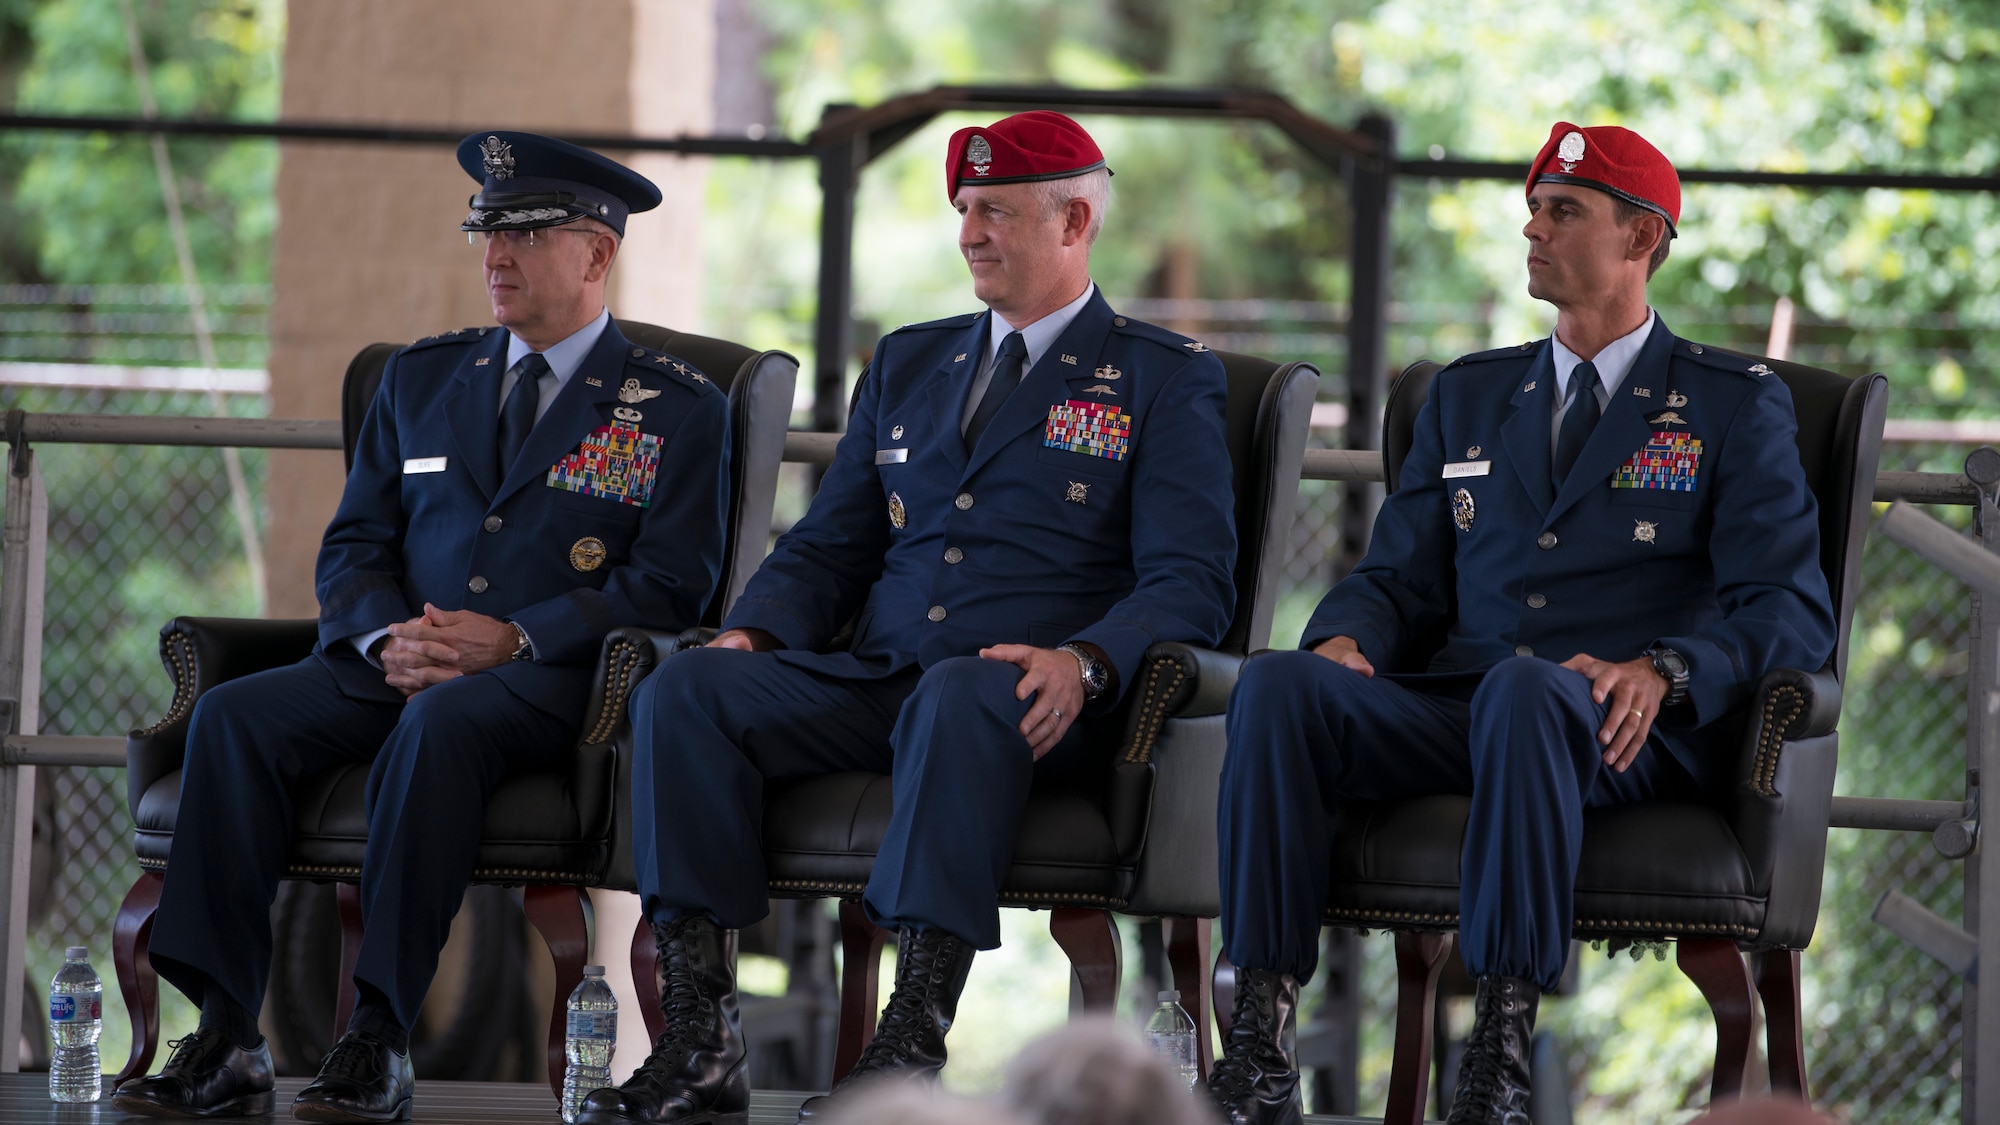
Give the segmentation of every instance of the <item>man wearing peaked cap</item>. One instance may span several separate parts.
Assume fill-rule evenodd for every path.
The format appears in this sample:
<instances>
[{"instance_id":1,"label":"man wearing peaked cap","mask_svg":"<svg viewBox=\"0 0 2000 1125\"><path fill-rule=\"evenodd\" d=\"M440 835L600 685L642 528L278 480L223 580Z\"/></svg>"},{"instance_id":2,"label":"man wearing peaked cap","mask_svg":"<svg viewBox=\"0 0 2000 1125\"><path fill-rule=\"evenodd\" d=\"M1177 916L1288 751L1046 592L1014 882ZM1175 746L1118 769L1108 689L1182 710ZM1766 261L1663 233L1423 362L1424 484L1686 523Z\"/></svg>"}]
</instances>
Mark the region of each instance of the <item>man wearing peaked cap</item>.
<instances>
[{"instance_id":1,"label":"man wearing peaked cap","mask_svg":"<svg viewBox=\"0 0 2000 1125\"><path fill-rule=\"evenodd\" d=\"M657 206L661 194L643 177L588 150L533 134L494 131L465 138L458 160L481 185L461 226L476 247L497 328L463 329L415 343L389 357L354 449L341 503L325 534L317 568L319 644L305 661L218 684L198 698L188 731L179 815L150 947L153 965L202 1008L201 1024L157 1075L124 1084L113 1103L125 1112L168 1117L271 1113L271 1059L256 1027L273 956L268 910L285 867L295 808L339 776L367 779L367 850L361 873L364 938L353 975L360 999L350 1024L292 1110L310 1121L385 1121L409 1117L414 1080L407 1043L480 845L485 799L508 774L567 769L603 636L622 624L676 630L696 624L719 574L726 500L726 398L698 372L671 356L631 345L604 309L604 290L629 214Z\"/></svg>"},{"instance_id":2,"label":"man wearing peaked cap","mask_svg":"<svg viewBox=\"0 0 2000 1125\"><path fill-rule=\"evenodd\" d=\"M1447 793L1471 796L1460 864L1459 952L1477 982L1474 1019L1448 1121L1528 1125L1529 1045L1538 1000L1561 976L1570 942L1584 809L1727 789L1734 757L1724 721L1774 668L1821 668L1833 648L1835 623L1820 564L1815 506L1798 459L1791 397L1766 365L1675 337L1648 306L1645 289L1680 221L1679 179L1667 159L1635 132L1556 124L1526 183L1528 291L1557 309L1551 338L1461 358L1435 376L1394 491L1379 511L1368 556L1320 602L1295 653L1268 653L1247 663L1229 704L1219 825L1226 955L1238 968L1238 1013L1209 1087L1231 1125L1301 1120L1291 1032L1300 985L1311 976L1329 893L1336 812L1341 804Z\"/></svg>"},{"instance_id":3,"label":"man wearing peaked cap","mask_svg":"<svg viewBox=\"0 0 2000 1125\"><path fill-rule=\"evenodd\" d=\"M986 312L903 328L880 340L834 460L812 505L752 578L712 645L673 656L634 693L634 855L645 908L671 960L667 1032L632 1081L589 1098L580 1122L743 1122L747 1098L727 931L754 923L768 911L761 823L766 783L852 770L892 775L893 808L862 900L871 918L899 935L896 980L872 1041L831 1097L807 1101L800 1118L819 1120L864 1080L935 1075L975 950L999 944L998 903L1032 784L1058 778L1089 786L1109 777L1111 744L1103 729L1154 641L1214 644L1232 615L1235 546L1222 365L1202 344L1117 315L1089 279L1089 252L1104 215L1110 173L1094 140L1070 118L1039 111L956 132L947 148L946 193L962 217L958 243Z\"/></svg>"}]
</instances>

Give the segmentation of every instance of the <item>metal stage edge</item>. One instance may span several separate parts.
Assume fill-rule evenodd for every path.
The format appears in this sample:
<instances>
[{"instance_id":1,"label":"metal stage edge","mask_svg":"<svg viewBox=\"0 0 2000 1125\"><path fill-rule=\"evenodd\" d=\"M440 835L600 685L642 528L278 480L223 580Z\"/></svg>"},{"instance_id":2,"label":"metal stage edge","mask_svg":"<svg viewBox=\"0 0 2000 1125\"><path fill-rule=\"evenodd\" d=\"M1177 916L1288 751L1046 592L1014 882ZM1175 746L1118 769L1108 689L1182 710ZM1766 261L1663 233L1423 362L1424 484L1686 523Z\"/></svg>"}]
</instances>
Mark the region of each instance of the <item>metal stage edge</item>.
<instances>
[{"instance_id":1,"label":"metal stage edge","mask_svg":"<svg viewBox=\"0 0 2000 1125\"><path fill-rule=\"evenodd\" d=\"M546 1085L529 1083L486 1083L419 1080L412 1121L418 1125L548 1125L561 1120L553 1098ZM0 1121L10 1125L85 1125L98 1122L143 1122L163 1119L134 1117L117 1110L110 1105L110 1079L107 1075L105 1098L96 1103L59 1105L48 1100L46 1073L0 1073ZM750 1120L753 1125L794 1125L797 1106L810 1094L795 1092L754 1092ZM277 1079L277 1114L268 1117L220 1119L229 1121L294 1122L288 1111L290 1101L309 1081L304 1078ZM1322 1125L1344 1125L1381 1120L1312 1115L1305 1121Z\"/></svg>"}]
</instances>

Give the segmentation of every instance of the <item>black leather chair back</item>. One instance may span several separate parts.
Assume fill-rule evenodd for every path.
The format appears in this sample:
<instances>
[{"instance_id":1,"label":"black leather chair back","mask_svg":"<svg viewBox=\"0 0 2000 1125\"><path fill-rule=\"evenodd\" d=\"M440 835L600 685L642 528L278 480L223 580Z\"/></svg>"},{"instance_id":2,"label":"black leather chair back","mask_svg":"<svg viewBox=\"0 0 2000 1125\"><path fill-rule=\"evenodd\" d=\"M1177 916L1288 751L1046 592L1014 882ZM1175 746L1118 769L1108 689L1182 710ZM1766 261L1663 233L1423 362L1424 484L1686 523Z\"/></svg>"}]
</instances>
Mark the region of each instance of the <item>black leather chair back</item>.
<instances>
[{"instance_id":1,"label":"black leather chair back","mask_svg":"<svg viewBox=\"0 0 2000 1125\"><path fill-rule=\"evenodd\" d=\"M649 323L619 319L616 327L633 343L680 357L702 371L730 400L731 454L730 463L731 511L736 517L728 530L723 567L715 593L703 615L702 625L716 626L768 550L777 470L782 458L784 436L799 364L795 358L781 351L759 351L734 342L669 329ZM354 451L365 415L379 386L387 359L404 345L375 342L357 353L344 375L342 393L342 432L347 469L352 469Z\"/></svg>"},{"instance_id":2,"label":"black leather chair back","mask_svg":"<svg viewBox=\"0 0 2000 1125\"><path fill-rule=\"evenodd\" d=\"M1288 535L1271 533L1277 525L1289 524L1294 511L1307 432L1304 428L1278 426L1279 414L1309 408L1317 389L1318 370L1308 363L1281 364L1254 356L1216 351L1227 377L1226 434L1233 470L1238 558L1234 569L1236 608L1229 628L1217 646L1222 652L1243 653L1268 645Z\"/></svg>"}]
</instances>

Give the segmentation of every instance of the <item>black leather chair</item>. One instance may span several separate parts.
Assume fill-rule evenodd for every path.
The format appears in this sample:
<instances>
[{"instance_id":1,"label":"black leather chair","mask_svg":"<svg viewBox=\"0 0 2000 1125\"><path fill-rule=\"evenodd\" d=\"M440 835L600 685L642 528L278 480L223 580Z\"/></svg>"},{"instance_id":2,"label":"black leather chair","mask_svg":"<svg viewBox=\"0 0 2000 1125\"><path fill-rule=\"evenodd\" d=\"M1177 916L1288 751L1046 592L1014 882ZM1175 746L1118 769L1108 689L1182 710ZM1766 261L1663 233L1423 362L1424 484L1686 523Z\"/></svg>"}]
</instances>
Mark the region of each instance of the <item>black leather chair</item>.
<instances>
[{"instance_id":1,"label":"black leather chair","mask_svg":"<svg viewBox=\"0 0 2000 1125\"><path fill-rule=\"evenodd\" d=\"M651 647L612 637L604 645L572 768L567 774L528 774L507 779L490 799L473 882L524 887L524 910L550 948L557 982L547 1053L550 1086L560 1095L564 1064L565 999L578 982L586 954L583 888L605 884L620 846L629 856L628 792L629 755L611 741L632 687L651 663ZM146 951L175 825L189 718L198 695L219 682L302 659L315 644L317 621L177 618L162 629L161 657L175 687L167 716L128 739L128 789L140 875L121 906L114 935L114 962L132 1023L132 1054L117 1080L141 1075L150 1066L158 1038L157 980ZM679 355L704 371L731 400L730 523L721 579L703 620L713 622L767 550L775 492L798 367L795 357L621 319L617 327L633 342ZM353 1003L352 972L360 937L358 883L366 841L365 801L366 765L339 768L306 782L296 797L298 815L286 877L339 883L343 939L334 1033L343 1030ZM374 344L361 350L347 368L342 394L343 433L349 466L363 416L396 344Z\"/></svg>"},{"instance_id":2,"label":"black leather chair","mask_svg":"<svg viewBox=\"0 0 2000 1125\"><path fill-rule=\"evenodd\" d=\"M1806 1099L1798 959L1813 934L1819 903L1835 769L1840 691L1885 412L1886 379L1878 373L1855 379L1792 363L1764 358L1795 399L1800 460L1819 507L1822 564L1837 610L1839 641L1831 663L1819 671L1780 670L1764 678L1746 712L1729 720L1741 729L1741 761L1734 789L1709 803L1656 801L1586 812L1582 863L1576 885L1574 938L1608 941L1614 951L1637 942L1675 942L1678 964L1708 999L1719 1029L1711 1096L1735 1095L1752 1056L1753 986L1764 1002L1772 1089ZM1387 1123L1421 1123L1430 1068L1435 988L1450 933L1459 925L1459 864L1469 799L1459 796L1434 796L1398 803L1348 805L1342 809L1335 837L1328 925L1394 930L1400 988ZM1392 492L1438 364L1417 363L1392 388L1385 413L1385 463Z\"/></svg>"},{"instance_id":3,"label":"black leather chair","mask_svg":"<svg viewBox=\"0 0 2000 1125\"><path fill-rule=\"evenodd\" d=\"M1238 541L1236 613L1217 651L1166 643L1151 647L1121 715L1112 783L1103 795L1039 788L1031 796L1015 857L1001 895L1002 905L1051 910L1051 933L1069 957L1083 1008L1109 1012L1116 1004L1120 948L1112 912L1169 919L1169 963L1200 1027L1207 1025L1209 920L1220 913L1214 819L1223 746L1222 711L1243 658L1268 641L1318 373L1312 366L1218 352L1228 379L1227 432L1234 466ZM846 1073L872 1034L877 1012L879 956L886 934L869 923L859 904L890 816L891 780L885 775L851 771L772 787L766 798L764 833L771 894L779 898L841 898L842 1001L833 1073ZM655 638L660 654L700 638ZM650 949L635 948L635 978L644 959L650 980ZM1209 1037L1201 1035L1202 1066L1208 1063Z\"/></svg>"}]
</instances>

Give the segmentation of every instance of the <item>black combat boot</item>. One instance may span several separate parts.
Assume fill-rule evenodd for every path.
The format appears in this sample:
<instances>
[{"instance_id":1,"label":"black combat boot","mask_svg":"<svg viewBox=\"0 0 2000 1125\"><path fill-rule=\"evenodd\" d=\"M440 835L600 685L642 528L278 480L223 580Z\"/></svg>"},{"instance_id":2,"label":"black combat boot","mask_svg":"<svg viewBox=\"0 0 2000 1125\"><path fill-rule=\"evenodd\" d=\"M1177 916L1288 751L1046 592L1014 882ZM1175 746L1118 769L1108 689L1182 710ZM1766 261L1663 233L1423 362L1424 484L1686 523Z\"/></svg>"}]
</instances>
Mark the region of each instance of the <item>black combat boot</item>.
<instances>
[{"instance_id":1,"label":"black combat boot","mask_svg":"<svg viewBox=\"0 0 2000 1125\"><path fill-rule=\"evenodd\" d=\"M957 1002L966 981L975 950L970 944L940 929L905 929L900 932L894 990L880 1017L873 1039L861 1054L853 1069L836 1084L834 1093L809 1099L800 1107L798 1121L822 1119L848 1098L842 1093L881 1081L935 1077L946 1062L945 1037L953 1022Z\"/></svg>"},{"instance_id":2,"label":"black combat boot","mask_svg":"<svg viewBox=\"0 0 2000 1125\"><path fill-rule=\"evenodd\" d=\"M1302 1125L1303 1109L1296 1058L1295 1022L1301 984L1294 976L1274 971L1238 968L1234 1010L1222 1057L1214 1064L1206 1087L1228 1125Z\"/></svg>"},{"instance_id":3,"label":"black combat boot","mask_svg":"<svg viewBox=\"0 0 2000 1125\"><path fill-rule=\"evenodd\" d=\"M656 981L667 1028L655 1042L650 1056L620 1088L593 1091L579 1107L578 1125L642 1122L651 1125L747 1125L750 1095L735 978L737 936L703 915L652 926L656 941Z\"/></svg>"},{"instance_id":4,"label":"black combat boot","mask_svg":"<svg viewBox=\"0 0 2000 1125\"><path fill-rule=\"evenodd\" d=\"M1481 975L1476 978L1475 1017L1459 1066L1448 1125L1530 1125L1529 1111L1531 1038L1540 994L1537 985L1523 979L1494 975Z\"/></svg>"},{"instance_id":5,"label":"black combat boot","mask_svg":"<svg viewBox=\"0 0 2000 1125\"><path fill-rule=\"evenodd\" d=\"M159 1074L128 1081L115 1090L112 1107L129 1114L158 1117L187 1118L270 1115L275 1108L272 1062L267 1041L247 1050L233 1043L223 1029L203 1026L186 1037L172 1041L173 1053Z\"/></svg>"}]
</instances>

